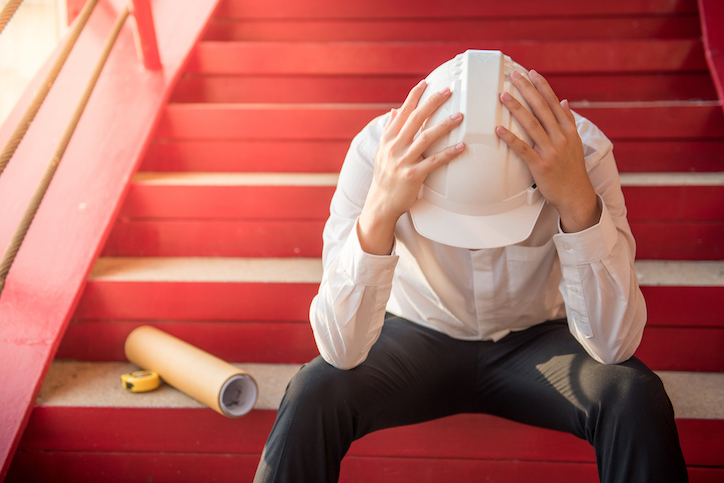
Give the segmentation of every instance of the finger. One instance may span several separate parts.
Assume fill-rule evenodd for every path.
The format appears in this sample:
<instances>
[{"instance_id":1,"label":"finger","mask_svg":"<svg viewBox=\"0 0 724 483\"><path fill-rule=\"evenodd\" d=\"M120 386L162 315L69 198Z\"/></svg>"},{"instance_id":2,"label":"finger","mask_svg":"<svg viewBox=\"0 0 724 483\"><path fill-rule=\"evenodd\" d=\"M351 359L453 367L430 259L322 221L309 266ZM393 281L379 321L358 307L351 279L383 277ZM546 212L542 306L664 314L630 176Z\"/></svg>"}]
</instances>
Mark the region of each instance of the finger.
<instances>
[{"instance_id":1,"label":"finger","mask_svg":"<svg viewBox=\"0 0 724 483\"><path fill-rule=\"evenodd\" d=\"M447 117L430 128L423 130L417 138L413 142L408 151L408 153L416 159L418 159L426 149L442 136L460 124L463 118L462 114L459 112Z\"/></svg>"},{"instance_id":2,"label":"finger","mask_svg":"<svg viewBox=\"0 0 724 483\"><path fill-rule=\"evenodd\" d=\"M524 141L508 130L501 126L496 127L496 133L515 153L529 165L536 162L539 158L538 153Z\"/></svg>"},{"instance_id":3,"label":"finger","mask_svg":"<svg viewBox=\"0 0 724 483\"><path fill-rule=\"evenodd\" d=\"M451 90L447 87L431 95L420 105L413 111L399 133L399 139L404 143L411 144L415 136L428 118L451 96Z\"/></svg>"},{"instance_id":4,"label":"finger","mask_svg":"<svg viewBox=\"0 0 724 483\"><path fill-rule=\"evenodd\" d=\"M393 108L390 112L390 115L382 131L386 131L389 127L395 118L397 114L397 110Z\"/></svg>"},{"instance_id":5,"label":"finger","mask_svg":"<svg viewBox=\"0 0 724 483\"><path fill-rule=\"evenodd\" d=\"M551 146L551 138L542 125L540 120L526 109L520 102L507 92L505 92L499 96L504 105L511 113L520 124L536 145L542 148Z\"/></svg>"},{"instance_id":6,"label":"finger","mask_svg":"<svg viewBox=\"0 0 724 483\"><path fill-rule=\"evenodd\" d=\"M427 85L426 81L422 80L411 90L401 107L397 110L397 114L394 120L390 124L388 131L389 135L393 136L397 136L400 130L416 107Z\"/></svg>"},{"instance_id":7,"label":"finger","mask_svg":"<svg viewBox=\"0 0 724 483\"><path fill-rule=\"evenodd\" d=\"M537 118L547 134L554 140L560 134L560 129L558 121L554 115L547 101L533 84L521 76L516 70L511 73L511 80L514 86L519 90ZM519 118L519 122L525 126ZM527 133L533 137L532 133Z\"/></svg>"},{"instance_id":8,"label":"finger","mask_svg":"<svg viewBox=\"0 0 724 483\"><path fill-rule=\"evenodd\" d=\"M571 109L570 108L569 103L567 99L564 99L561 103L561 107L562 107L566 115L573 124L575 128L575 117Z\"/></svg>"},{"instance_id":9,"label":"finger","mask_svg":"<svg viewBox=\"0 0 724 483\"><path fill-rule=\"evenodd\" d=\"M457 144L446 148L426 158L417 165L417 169L420 169L425 176L435 169L443 165L448 163L464 151L465 147L464 143L459 143Z\"/></svg>"},{"instance_id":10,"label":"finger","mask_svg":"<svg viewBox=\"0 0 724 483\"><path fill-rule=\"evenodd\" d=\"M566 128L570 127L570 119L561 105L558 98L547 80L535 70L530 70L530 76L534 85L543 98L547 101L549 107L554 116L561 127Z\"/></svg>"}]
</instances>

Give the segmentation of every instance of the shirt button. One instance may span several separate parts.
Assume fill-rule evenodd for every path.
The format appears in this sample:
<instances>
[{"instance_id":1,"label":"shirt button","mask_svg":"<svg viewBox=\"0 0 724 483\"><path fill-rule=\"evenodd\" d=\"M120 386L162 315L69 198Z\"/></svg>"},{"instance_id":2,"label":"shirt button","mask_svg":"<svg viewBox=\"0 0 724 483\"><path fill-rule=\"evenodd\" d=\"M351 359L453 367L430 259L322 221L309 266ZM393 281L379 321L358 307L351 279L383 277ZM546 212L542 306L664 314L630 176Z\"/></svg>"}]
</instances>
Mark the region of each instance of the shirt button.
<instances>
[{"instance_id":1,"label":"shirt button","mask_svg":"<svg viewBox=\"0 0 724 483\"><path fill-rule=\"evenodd\" d=\"M563 247L564 250L569 251L571 250L571 246L567 244L564 244Z\"/></svg>"},{"instance_id":2,"label":"shirt button","mask_svg":"<svg viewBox=\"0 0 724 483\"><path fill-rule=\"evenodd\" d=\"M578 288L575 286L570 286L570 291L573 293L578 293Z\"/></svg>"}]
</instances>

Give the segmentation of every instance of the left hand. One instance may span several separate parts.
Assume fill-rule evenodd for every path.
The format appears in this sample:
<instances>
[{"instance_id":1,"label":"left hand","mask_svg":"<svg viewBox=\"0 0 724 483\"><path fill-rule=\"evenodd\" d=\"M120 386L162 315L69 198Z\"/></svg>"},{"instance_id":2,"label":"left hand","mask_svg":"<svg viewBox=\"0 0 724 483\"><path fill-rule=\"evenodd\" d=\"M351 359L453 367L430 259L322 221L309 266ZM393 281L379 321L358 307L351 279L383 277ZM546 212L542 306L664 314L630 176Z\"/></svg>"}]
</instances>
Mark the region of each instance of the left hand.
<instances>
[{"instance_id":1,"label":"left hand","mask_svg":"<svg viewBox=\"0 0 724 483\"><path fill-rule=\"evenodd\" d=\"M531 69L530 74L532 84L515 71L511 75L511 81L531 107L535 116L524 108L520 102L507 93L500 94L501 101L525 130L535 143L534 149L508 130L499 125L496 129L497 135L522 159L526 162L536 183L545 199L555 207L560 216L562 229L566 232L575 232L584 230L598 223L601 213L596 194L586 169L582 142L576 128L574 116L570 109L566 100L560 102L548 83L540 74Z\"/></svg>"}]
</instances>

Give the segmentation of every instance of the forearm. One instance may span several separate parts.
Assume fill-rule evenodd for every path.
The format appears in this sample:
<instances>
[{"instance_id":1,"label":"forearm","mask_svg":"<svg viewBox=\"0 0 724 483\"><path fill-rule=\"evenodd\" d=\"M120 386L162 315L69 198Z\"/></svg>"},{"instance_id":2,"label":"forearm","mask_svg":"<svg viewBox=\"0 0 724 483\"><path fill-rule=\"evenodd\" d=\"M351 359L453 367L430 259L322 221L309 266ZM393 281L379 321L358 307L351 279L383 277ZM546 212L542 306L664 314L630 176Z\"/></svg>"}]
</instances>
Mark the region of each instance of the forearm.
<instances>
[{"instance_id":1,"label":"forearm","mask_svg":"<svg viewBox=\"0 0 724 483\"><path fill-rule=\"evenodd\" d=\"M390 295L394 271L397 261L397 256L376 256L363 252L356 237L352 233L339 255L326 269L318 294L312 302L310 310L310 319L316 342L320 353L327 362L341 369L350 369L364 361L373 343L377 340L384 321L385 308Z\"/></svg>"}]
</instances>

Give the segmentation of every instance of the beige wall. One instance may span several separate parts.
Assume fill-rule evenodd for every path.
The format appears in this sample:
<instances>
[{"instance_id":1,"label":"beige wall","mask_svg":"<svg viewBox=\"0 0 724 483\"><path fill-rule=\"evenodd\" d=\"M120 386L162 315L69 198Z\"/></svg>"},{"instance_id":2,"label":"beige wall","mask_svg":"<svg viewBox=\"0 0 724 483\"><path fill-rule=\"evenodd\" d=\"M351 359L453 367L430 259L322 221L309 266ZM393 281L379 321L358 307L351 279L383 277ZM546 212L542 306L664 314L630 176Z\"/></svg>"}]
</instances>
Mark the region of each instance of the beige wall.
<instances>
[{"instance_id":1,"label":"beige wall","mask_svg":"<svg viewBox=\"0 0 724 483\"><path fill-rule=\"evenodd\" d=\"M66 24L66 0L25 0L0 35L0 125L24 91L27 85L53 50L67 29ZM6 0L0 0L0 5L4 5Z\"/></svg>"}]
</instances>

